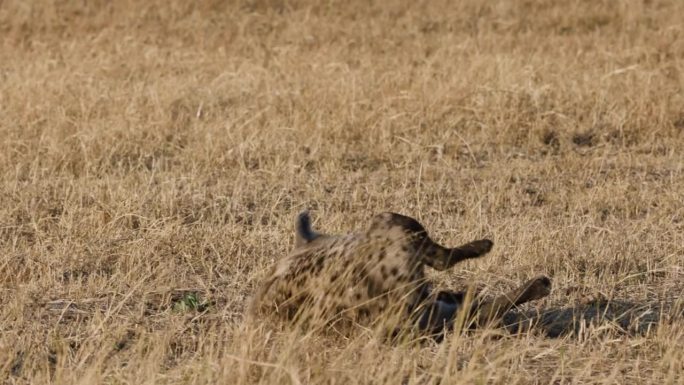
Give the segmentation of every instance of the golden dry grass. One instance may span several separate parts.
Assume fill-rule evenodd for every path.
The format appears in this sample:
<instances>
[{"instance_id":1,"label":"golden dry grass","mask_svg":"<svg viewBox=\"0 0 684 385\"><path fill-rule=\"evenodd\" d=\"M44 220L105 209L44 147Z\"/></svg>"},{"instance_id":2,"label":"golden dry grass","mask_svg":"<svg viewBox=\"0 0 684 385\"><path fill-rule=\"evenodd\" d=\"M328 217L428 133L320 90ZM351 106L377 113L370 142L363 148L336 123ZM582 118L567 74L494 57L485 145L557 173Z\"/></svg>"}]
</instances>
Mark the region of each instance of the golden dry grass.
<instances>
[{"instance_id":1,"label":"golden dry grass","mask_svg":"<svg viewBox=\"0 0 684 385\"><path fill-rule=\"evenodd\" d=\"M116 1L0 0L0 265L0 372L4 383L209 384L294 384L679 383L684 380L682 301L684 252L684 3L678 0L411 1ZM244 304L268 266L292 248L294 214L305 207L311 207L318 226L335 233L362 227L378 211L395 211L416 217L444 244L453 245L488 234L496 241L495 250L485 258L432 277L442 286L456 288L472 281L483 283L486 293L497 294L540 272L553 277L555 289L549 298L510 316L521 318L542 312L542 321L528 333L514 334L493 330L449 336L443 344L385 344L365 334L352 338L307 334L296 330L242 324ZM202 303L199 309L181 307L194 295ZM557 315L562 323L546 322Z\"/></svg>"}]
</instances>

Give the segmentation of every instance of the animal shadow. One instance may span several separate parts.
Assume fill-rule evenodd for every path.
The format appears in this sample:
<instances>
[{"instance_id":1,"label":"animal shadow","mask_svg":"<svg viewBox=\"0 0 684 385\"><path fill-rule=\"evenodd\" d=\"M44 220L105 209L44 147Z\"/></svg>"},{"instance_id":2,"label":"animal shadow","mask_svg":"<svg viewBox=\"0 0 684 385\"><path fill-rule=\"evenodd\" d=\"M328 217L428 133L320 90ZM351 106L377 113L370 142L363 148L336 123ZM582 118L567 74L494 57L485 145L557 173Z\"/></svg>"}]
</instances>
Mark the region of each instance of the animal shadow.
<instances>
[{"instance_id":1,"label":"animal shadow","mask_svg":"<svg viewBox=\"0 0 684 385\"><path fill-rule=\"evenodd\" d=\"M587 331L610 330L633 336L646 334L656 329L663 317L664 313L661 306L617 300L599 301L564 307L553 307L545 309L515 310L508 313L504 316L503 323L504 327L513 334L523 332L532 331L539 332L549 338L557 338L566 336L581 338Z\"/></svg>"}]
</instances>

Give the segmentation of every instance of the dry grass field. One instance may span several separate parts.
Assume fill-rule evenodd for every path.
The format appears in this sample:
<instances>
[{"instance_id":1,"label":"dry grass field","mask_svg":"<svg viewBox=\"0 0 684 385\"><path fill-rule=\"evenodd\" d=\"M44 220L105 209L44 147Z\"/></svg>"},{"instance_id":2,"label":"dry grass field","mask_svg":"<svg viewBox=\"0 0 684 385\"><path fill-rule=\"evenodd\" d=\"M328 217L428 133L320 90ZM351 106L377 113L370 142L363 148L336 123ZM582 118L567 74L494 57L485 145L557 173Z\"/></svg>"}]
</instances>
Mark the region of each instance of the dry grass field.
<instances>
[{"instance_id":1,"label":"dry grass field","mask_svg":"<svg viewBox=\"0 0 684 385\"><path fill-rule=\"evenodd\" d=\"M0 15L0 381L9 384L591 384L684 383L684 4L681 0L369 1L133 1L1 0ZM243 322L245 304L270 265L293 248L293 218L309 207L317 227L336 234L364 228L373 214L392 210L418 218L438 241L450 246L488 235L496 248L485 257L430 276L440 287L457 288L478 282L486 295L500 294L535 274L547 274L555 284L550 297L507 314L505 328L449 334L443 343L385 343L368 334L311 333L285 325Z\"/></svg>"}]
</instances>

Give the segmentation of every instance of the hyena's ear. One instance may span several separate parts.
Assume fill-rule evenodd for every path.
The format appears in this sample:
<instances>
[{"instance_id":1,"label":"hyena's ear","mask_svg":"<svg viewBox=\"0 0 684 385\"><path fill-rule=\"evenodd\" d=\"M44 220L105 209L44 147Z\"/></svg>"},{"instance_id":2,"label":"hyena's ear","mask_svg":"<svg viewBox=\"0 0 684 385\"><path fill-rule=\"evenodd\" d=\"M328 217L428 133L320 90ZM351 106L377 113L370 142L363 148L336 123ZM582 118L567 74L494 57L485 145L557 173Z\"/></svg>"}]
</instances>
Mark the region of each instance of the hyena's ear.
<instances>
[{"instance_id":1,"label":"hyena's ear","mask_svg":"<svg viewBox=\"0 0 684 385\"><path fill-rule=\"evenodd\" d=\"M321 236L322 235L314 231L313 231L308 210L300 213L298 215L295 222L295 228L296 234L295 243L295 247L299 247L303 246Z\"/></svg>"}]
</instances>

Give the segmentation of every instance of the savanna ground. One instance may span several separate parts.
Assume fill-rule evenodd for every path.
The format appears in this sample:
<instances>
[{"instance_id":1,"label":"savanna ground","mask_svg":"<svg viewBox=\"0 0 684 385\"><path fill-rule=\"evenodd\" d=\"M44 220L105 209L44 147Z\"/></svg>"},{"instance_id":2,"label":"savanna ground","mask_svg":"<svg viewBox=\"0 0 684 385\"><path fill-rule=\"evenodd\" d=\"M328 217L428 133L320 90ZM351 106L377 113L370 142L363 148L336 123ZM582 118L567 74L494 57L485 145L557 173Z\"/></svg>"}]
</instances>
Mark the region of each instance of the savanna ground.
<instances>
[{"instance_id":1,"label":"savanna ground","mask_svg":"<svg viewBox=\"0 0 684 385\"><path fill-rule=\"evenodd\" d=\"M369 383L381 384L564 383L681 383L684 379L684 320L682 316L684 263L684 3L678 0L566 1L268 1L241 2L0 0L0 243L0 372L4 383L208 384ZM548 298L507 315L509 330L494 329L448 335L443 344L386 344L362 332L353 337L313 334L275 325L242 323L245 303L269 265L293 248L293 215L310 207L317 226L334 233L363 228L374 213L391 210L419 218L440 242L451 246L486 235L495 239L495 249L486 257L431 276L439 285L454 289L478 281L489 295L498 294L540 272L553 278L555 288Z\"/></svg>"}]
</instances>

